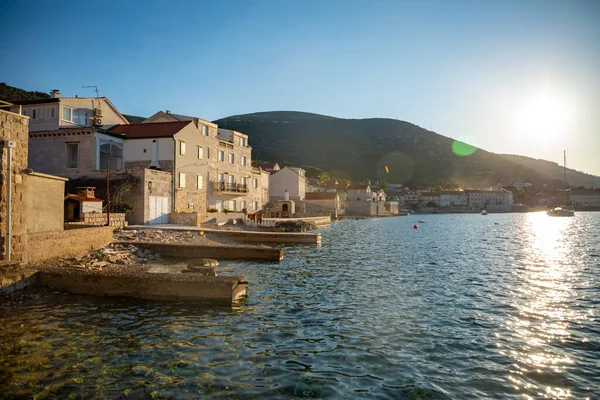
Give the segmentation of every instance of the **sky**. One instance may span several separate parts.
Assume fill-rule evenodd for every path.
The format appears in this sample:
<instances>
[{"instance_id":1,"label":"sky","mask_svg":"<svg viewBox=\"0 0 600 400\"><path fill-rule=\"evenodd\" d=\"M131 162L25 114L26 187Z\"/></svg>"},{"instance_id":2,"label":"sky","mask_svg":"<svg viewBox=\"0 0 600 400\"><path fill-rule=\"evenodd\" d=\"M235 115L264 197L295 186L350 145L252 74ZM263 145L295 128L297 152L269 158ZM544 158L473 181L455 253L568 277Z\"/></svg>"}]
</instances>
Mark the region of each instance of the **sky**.
<instances>
[{"instance_id":1,"label":"sky","mask_svg":"<svg viewBox=\"0 0 600 400\"><path fill-rule=\"evenodd\" d=\"M0 11L0 81L27 90L45 91L60 89L62 96L95 96L93 90L81 86L94 85L124 114L147 116L163 109L212 120L236 114L280 110L305 111L345 118L395 117L496 153L518 154L562 163L563 150L567 152L569 167L600 176L600 0L408 1L260 0L171 2L157 1L84 2L7 0Z\"/></svg>"}]
</instances>

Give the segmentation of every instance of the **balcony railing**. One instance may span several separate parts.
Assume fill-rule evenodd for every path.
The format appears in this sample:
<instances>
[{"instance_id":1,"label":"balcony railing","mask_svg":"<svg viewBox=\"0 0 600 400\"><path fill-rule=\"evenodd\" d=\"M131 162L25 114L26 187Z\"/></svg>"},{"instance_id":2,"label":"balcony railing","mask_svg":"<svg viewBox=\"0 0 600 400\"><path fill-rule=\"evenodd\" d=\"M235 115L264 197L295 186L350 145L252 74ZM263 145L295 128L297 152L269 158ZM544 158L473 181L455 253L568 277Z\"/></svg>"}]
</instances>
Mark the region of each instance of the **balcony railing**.
<instances>
[{"instance_id":1,"label":"balcony railing","mask_svg":"<svg viewBox=\"0 0 600 400\"><path fill-rule=\"evenodd\" d=\"M248 193L248 186L245 184L232 183L222 182L217 182L213 181L212 183L213 191L225 192L244 193Z\"/></svg>"}]
</instances>

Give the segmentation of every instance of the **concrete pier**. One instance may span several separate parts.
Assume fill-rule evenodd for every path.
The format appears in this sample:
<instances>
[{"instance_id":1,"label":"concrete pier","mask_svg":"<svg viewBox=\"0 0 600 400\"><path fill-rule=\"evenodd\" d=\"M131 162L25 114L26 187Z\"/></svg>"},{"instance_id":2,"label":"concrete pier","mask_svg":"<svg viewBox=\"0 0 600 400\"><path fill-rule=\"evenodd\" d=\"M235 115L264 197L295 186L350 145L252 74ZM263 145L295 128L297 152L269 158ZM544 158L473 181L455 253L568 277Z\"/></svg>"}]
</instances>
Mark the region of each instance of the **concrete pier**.
<instances>
[{"instance_id":1,"label":"concrete pier","mask_svg":"<svg viewBox=\"0 0 600 400\"><path fill-rule=\"evenodd\" d=\"M39 272L38 277L38 283L52 288L66 291L71 293L100 296L115 296L145 299L170 300L183 300L206 301L231 304L247 296L247 283L242 276L209 276L191 273L184 274L168 267L148 267L142 270L130 271L113 275L100 272L88 271Z\"/></svg>"},{"instance_id":2,"label":"concrete pier","mask_svg":"<svg viewBox=\"0 0 600 400\"><path fill-rule=\"evenodd\" d=\"M156 229L168 231L191 232L197 232L202 231L208 235L214 235L220 237L228 238L242 242L261 243L266 243L273 244L277 243L302 244L310 244L321 245L321 233L297 232L267 232L240 230L229 230L207 229L199 227L192 227L180 225L167 224L167 225L144 226L140 225L129 226L124 229L129 230L141 230Z\"/></svg>"},{"instance_id":3,"label":"concrete pier","mask_svg":"<svg viewBox=\"0 0 600 400\"><path fill-rule=\"evenodd\" d=\"M188 244L154 243L150 242L114 242L117 244L131 244L168 257L191 258L195 259L200 258L210 258L220 260L252 260L281 261L283 258L283 250L269 247L249 246L211 246Z\"/></svg>"}]
</instances>

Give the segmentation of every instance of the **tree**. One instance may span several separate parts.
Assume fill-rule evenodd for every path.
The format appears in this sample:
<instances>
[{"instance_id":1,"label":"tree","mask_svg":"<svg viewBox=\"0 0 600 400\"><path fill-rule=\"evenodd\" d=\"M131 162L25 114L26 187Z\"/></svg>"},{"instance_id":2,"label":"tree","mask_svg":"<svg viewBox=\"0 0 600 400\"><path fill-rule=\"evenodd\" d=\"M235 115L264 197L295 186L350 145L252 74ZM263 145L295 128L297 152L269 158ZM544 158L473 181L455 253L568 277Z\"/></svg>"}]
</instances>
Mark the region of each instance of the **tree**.
<instances>
[{"instance_id":1,"label":"tree","mask_svg":"<svg viewBox=\"0 0 600 400\"><path fill-rule=\"evenodd\" d=\"M321 172L318 176L318 177L320 183L324 183L331 180L331 179L328 173L326 172Z\"/></svg>"},{"instance_id":2,"label":"tree","mask_svg":"<svg viewBox=\"0 0 600 400\"><path fill-rule=\"evenodd\" d=\"M427 207L433 208L437 208L438 206L436 202L434 201L430 201L427 203Z\"/></svg>"}]
</instances>

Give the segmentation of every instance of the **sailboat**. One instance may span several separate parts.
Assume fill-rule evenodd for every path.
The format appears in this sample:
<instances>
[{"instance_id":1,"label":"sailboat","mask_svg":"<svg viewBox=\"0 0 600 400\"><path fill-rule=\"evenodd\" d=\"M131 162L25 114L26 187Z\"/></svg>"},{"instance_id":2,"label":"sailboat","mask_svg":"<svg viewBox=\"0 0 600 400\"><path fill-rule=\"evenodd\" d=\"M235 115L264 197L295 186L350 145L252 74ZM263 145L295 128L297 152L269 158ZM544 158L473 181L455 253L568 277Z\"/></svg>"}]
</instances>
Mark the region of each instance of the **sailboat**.
<instances>
[{"instance_id":1,"label":"sailboat","mask_svg":"<svg viewBox=\"0 0 600 400\"><path fill-rule=\"evenodd\" d=\"M551 210L547 211L547 215L555 217L569 217L574 216L574 210L570 209L566 207L557 207ZM564 187L565 205L567 202L566 198L567 192L567 183L566 160L566 150L564 153Z\"/></svg>"}]
</instances>

